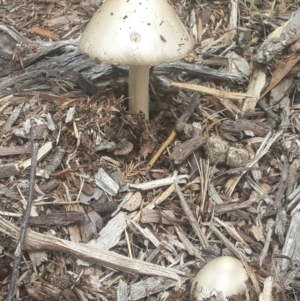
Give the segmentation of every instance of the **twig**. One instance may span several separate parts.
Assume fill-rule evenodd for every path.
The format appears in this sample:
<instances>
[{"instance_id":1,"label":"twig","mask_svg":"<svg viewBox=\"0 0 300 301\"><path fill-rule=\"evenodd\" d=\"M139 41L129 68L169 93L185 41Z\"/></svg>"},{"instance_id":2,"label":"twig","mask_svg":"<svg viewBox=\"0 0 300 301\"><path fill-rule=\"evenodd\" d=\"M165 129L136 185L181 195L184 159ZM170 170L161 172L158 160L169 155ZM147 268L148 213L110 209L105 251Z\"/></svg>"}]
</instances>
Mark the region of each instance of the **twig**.
<instances>
[{"instance_id":1,"label":"twig","mask_svg":"<svg viewBox=\"0 0 300 301\"><path fill-rule=\"evenodd\" d=\"M175 129L173 129L166 141L163 143L159 149L152 158L149 162L148 164L148 168L150 168L152 167L163 152L172 142L175 138L176 137L176 133Z\"/></svg>"},{"instance_id":2,"label":"twig","mask_svg":"<svg viewBox=\"0 0 300 301\"><path fill-rule=\"evenodd\" d=\"M155 180L147 182L134 184L130 184L129 187L131 189L137 189L145 191L154 189L159 188L165 186L171 185L172 183L176 182L180 184L185 184L187 179L188 179L188 175L178 175L178 171L174 171L172 176L166 178L160 179Z\"/></svg>"},{"instance_id":3,"label":"twig","mask_svg":"<svg viewBox=\"0 0 300 301\"><path fill-rule=\"evenodd\" d=\"M272 238L272 236L274 232L274 221L270 219L268 222L267 227L267 234L264 246L262 251L259 257L259 266L262 267L264 260L267 255L270 245Z\"/></svg>"},{"instance_id":4,"label":"twig","mask_svg":"<svg viewBox=\"0 0 300 301\"><path fill-rule=\"evenodd\" d=\"M33 129L33 122L31 122L31 134L30 132L31 139L31 148L32 152L31 157L31 170L30 174L29 193L27 204L20 230L18 242L14 255L15 255L15 259L13 265L13 270L8 293L6 301L12 301L14 296L16 285L17 280L19 273L19 268L22 256L22 252L28 223L29 223L29 219L34 195L35 177L37 162L38 148L38 144L34 141L32 127Z\"/></svg>"},{"instance_id":5,"label":"twig","mask_svg":"<svg viewBox=\"0 0 300 301\"><path fill-rule=\"evenodd\" d=\"M186 216L189 220L193 229L197 235L199 239L201 244L204 248L208 248L209 246L207 239L204 235L197 221L189 207L186 202L183 194L178 184L179 183L175 183L178 196L180 200L181 205L186 215Z\"/></svg>"}]
</instances>

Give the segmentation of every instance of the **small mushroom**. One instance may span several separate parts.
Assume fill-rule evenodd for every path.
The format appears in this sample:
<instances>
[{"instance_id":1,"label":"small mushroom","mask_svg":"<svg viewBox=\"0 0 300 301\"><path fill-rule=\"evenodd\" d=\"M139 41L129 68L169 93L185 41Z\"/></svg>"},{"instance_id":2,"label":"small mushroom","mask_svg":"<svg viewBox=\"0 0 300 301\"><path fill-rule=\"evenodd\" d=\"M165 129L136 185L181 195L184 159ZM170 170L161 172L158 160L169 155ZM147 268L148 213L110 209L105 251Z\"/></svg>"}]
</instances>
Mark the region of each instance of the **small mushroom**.
<instances>
[{"instance_id":1,"label":"small mushroom","mask_svg":"<svg viewBox=\"0 0 300 301\"><path fill-rule=\"evenodd\" d=\"M198 296L202 293L202 288L213 289L219 292L222 292L224 297L234 295L245 292L247 288L245 283L248 279L247 273L242 264L240 260L237 259L230 256L225 256L221 257L218 257L212 260L205 265L196 275L193 281L191 289L191 293L194 299L192 300L203 300Z\"/></svg>"},{"instance_id":2,"label":"small mushroom","mask_svg":"<svg viewBox=\"0 0 300 301\"><path fill-rule=\"evenodd\" d=\"M79 46L81 52L86 53L91 59L105 63L114 64L129 65L129 112L136 113L142 111L147 119L149 115L148 90L149 92L149 68L160 63L174 61L187 55L188 51L193 48L193 41L174 9L166 0L106 0L100 7L88 24L80 39Z\"/></svg>"}]
</instances>

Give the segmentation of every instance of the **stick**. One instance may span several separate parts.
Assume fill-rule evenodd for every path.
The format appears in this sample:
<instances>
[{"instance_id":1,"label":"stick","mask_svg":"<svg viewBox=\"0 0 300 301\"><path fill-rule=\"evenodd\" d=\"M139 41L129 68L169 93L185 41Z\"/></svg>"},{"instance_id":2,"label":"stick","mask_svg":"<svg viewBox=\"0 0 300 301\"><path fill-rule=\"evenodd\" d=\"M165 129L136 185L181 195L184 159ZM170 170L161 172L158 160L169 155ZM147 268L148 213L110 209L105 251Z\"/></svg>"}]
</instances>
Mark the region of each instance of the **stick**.
<instances>
[{"instance_id":1,"label":"stick","mask_svg":"<svg viewBox=\"0 0 300 301\"><path fill-rule=\"evenodd\" d=\"M111 269L122 271L126 273L132 273L146 275L150 275L158 277L165 277L171 279L178 280L182 277L187 277L186 272L180 270L175 268L166 267L136 259L132 259L123 255L121 255L112 251L101 249L95 246L81 243L77 243L58 238L48 234L42 234L28 229L26 234L25 245L26 250L31 250L40 251L44 250L56 252L61 252L72 255L76 258L87 260L105 267ZM19 228L2 217L0 215L0 232L4 233L16 239L19 231Z\"/></svg>"},{"instance_id":2,"label":"stick","mask_svg":"<svg viewBox=\"0 0 300 301\"><path fill-rule=\"evenodd\" d=\"M33 121L31 121L31 134L30 132L31 148L32 152L31 157L31 170L30 174L29 193L27 204L20 230L18 242L14 255L15 255L15 259L13 265L13 270L8 293L6 301L12 301L14 296L16 284L19 273L19 268L22 256L22 252L25 239L26 232L31 210L34 194L35 177L37 162L38 146L37 142L34 141L32 127L33 129Z\"/></svg>"}]
</instances>

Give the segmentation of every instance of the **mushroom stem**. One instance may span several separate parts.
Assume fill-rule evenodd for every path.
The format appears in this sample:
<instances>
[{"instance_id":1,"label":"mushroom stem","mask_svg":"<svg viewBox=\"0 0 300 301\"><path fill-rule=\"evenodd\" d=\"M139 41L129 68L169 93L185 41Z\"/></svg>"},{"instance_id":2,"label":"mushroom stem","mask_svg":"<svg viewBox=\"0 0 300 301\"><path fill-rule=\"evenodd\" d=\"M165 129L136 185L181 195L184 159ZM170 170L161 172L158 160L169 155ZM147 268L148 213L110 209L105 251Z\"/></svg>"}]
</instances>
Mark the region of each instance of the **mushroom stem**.
<instances>
[{"instance_id":1,"label":"mushroom stem","mask_svg":"<svg viewBox=\"0 0 300 301\"><path fill-rule=\"evenodd\" d=\"M129 112L134 113L139 113L141 110L145 114L145 118L149 120L149 66L129 66Z\"/></svg>"}]
</instances>

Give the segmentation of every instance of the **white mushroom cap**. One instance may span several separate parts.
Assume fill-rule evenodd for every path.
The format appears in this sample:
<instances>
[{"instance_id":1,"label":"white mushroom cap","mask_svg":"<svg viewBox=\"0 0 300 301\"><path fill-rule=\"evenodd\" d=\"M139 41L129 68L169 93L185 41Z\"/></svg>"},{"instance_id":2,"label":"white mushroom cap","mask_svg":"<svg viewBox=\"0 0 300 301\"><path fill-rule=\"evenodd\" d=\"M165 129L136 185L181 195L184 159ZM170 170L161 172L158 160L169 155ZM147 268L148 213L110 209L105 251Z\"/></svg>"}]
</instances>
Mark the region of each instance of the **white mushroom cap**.
<instances>
[{"instance_id":1,"label":"white mushroom cap","mask_svg":"<svg viewBox=\"0 0 300 301\"><path fill-rule=\"evenodd\" d=\"M173 61L184 57L193 47L193 41L172 6L165 0L106 0L91 19L80 39L79 47L82 52L88 54L91 59L111 64L152 66L160 63Z\"/></svg>"},{"instance_id":2,"label":"white mushroom cap","mask_svg":"<svg viewBox=\"0 0 300 301\"><path fill-rule=\"evenodd\" d=\"M245 281L249 278L240 260L237 259L230 256L224 256L222 257L218 257L212 260L205 265L198 273L195 277L193 281L191 291L197 299L197 295L201 293L201 287L210 288L223 293L224 297L234 295L246 291L246 286ZM196 288L193 287L196 285Z\"/></svg>"}]
</instances>

